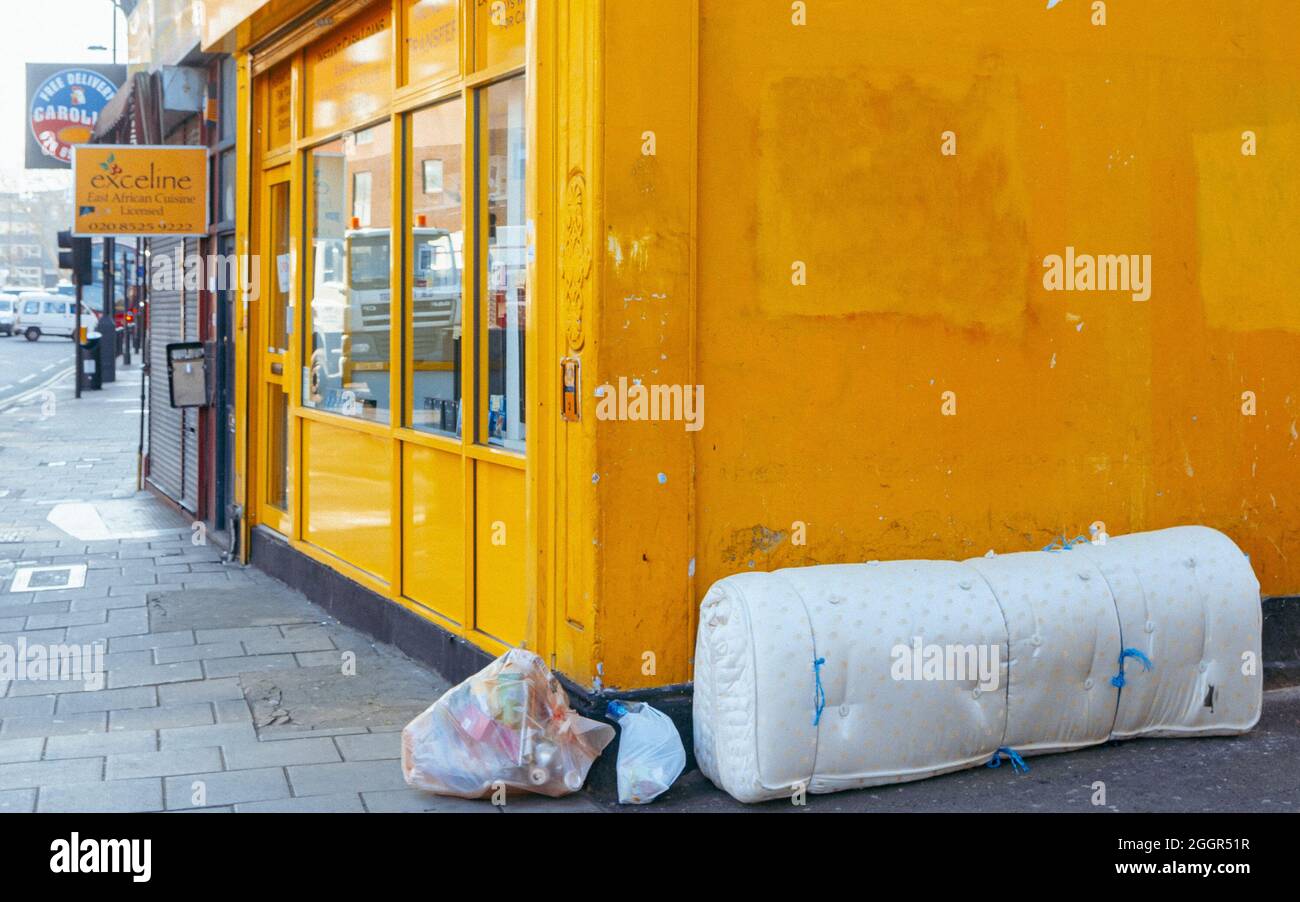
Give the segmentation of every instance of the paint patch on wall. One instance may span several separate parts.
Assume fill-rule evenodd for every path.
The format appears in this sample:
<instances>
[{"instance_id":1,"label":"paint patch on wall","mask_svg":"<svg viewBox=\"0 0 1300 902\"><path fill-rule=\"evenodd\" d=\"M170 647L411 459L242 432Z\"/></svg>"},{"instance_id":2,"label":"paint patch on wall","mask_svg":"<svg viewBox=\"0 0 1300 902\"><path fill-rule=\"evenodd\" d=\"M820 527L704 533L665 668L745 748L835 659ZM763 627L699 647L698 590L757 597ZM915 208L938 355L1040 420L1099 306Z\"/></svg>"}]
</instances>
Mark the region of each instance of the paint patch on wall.
<instances>
[{"instance_id":1,"label":"paint patch on wall","mask_svg":"<svg viewBox=\"0 0 1300 902\"><path fill-rule=\"evenodd\" d=\"M1019 322L1026 305L1029 254L1025 213L1028 206L1018 142L1016 85L994 60L987 60L954 91L952 73L936 74L932 85L918 77L858 69L817 75L776 77L764 87L759 122L757 220L760 306L769 315L838 316L864 312L943 317L956 323L1006 327ZM946 131L955 136L956 154L940 153ZM806 285L793 284L792 264L803 263Z\"/></svg>"}]
</instances>

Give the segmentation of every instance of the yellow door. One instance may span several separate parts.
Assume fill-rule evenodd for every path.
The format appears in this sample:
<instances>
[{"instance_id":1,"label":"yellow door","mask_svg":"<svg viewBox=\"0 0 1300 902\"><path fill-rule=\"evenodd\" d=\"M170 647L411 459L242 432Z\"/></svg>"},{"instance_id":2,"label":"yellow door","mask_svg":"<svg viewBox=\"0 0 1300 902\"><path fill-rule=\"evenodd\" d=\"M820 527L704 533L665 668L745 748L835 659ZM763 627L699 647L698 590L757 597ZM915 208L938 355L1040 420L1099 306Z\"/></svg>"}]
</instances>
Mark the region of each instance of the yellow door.
<instances>
[{"instance_id":1,"label":"yellow door","mask_svg":"<svg viewBox=\"0 0 1300 902\"><path fill-rule=\"evenodd\" d=\"M258 346L254 348L252 358L256 361L254 385L260 396L256 405L260 419L256 495L258 521L287 536L292 529L292 420L290 410L290 340L293 329L293 283L295 271L291 235L291 191L289 166L284 166L267 172L263 185L260 231L263 286L259 315Z\"/></svg>"}]
</instances>

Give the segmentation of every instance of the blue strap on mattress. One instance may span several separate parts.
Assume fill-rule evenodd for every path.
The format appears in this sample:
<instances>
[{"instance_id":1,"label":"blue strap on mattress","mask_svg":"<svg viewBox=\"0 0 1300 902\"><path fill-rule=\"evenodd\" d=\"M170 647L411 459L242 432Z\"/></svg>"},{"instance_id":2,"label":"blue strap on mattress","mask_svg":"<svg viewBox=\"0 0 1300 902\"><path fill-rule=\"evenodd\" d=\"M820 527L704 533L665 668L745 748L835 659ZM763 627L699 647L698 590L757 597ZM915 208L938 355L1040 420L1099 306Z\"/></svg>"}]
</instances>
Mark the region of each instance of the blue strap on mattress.
<instances>
[{"instance_id":1,"label":"blue strap on mattress","mask_svg":"<svg viewBox=\"0 0 1300 902\"><path fill-rule=\"evenodd\" d=\"M1119 657L1119 671L1116 676L1111 678L1111 684L1118 689L1124 687L1126 683L1124 668L1124 662L1126 658L1131 657L1138 659L1143 666L1144 670L1149 671L1153 668L1153 664L1147 656L1139 650L1134 648L1125 648L1121 653Z\"/></svg>"},{"instance_id":2,"label":"blue strap on mattress","mask_svg":"<svg viewBox=\"0 0 1300 902\"><path fill-rule=\"evenodd\" d=\"M825 662L825 657L820 657L813 660L815 679L815 715L813 721L814 726L818 725L826 703L826 699L821 677L821 668Z\"/></svg>"},{"instance_id":3,"label":"blue strap on mattress","mask_svg":"<svg viewBox=\"0 0 1300 902\"><path fill-rule=\"evenodd\" d=\"M990 761L985 765L989 768L998 768L1001 764L1001 756L1005 754L1010 761L1015 772L1020 773L1028 773L1029 767L1020 754L1010 747L1000 747Z\"/></svg>"},{"instance_id":4,"label":"blue strap on mattress","mask_svg":"<svg viewBox=\"0 0 1300 902\"><path fill-rule=\"evenodd\" d=\"M1088 543L1091 541L1088 537L1081 535L1077 536L1073 539L1068 540L1062 535L1060 542L1054 541L1042 549L1044 552L1055 553L1061 551L1069 551L1075 544Z\"/></svg>"}]
</instances>

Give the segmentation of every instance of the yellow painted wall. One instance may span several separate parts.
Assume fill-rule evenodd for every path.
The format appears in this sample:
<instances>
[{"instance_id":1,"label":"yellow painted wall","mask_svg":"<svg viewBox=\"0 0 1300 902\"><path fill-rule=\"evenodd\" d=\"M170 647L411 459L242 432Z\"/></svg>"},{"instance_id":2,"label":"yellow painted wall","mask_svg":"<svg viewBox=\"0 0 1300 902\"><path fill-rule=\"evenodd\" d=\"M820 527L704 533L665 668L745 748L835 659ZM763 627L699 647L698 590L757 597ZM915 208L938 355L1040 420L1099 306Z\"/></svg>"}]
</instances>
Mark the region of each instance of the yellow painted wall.
<instances>
[{"instance_id":1,"label":"yellow painted wall","mask_svg":"<svg viewBox=\"0 0 1300 902\"><path fill-rule=\"evenodd\" d=\"M591 379L588 394L601 384L640 379L644 383L692 383L692 208L694 144L694 89L689 78L696 49L696 18L692 3L647 4L614 2L606 4L603 177L605 181L603 245L595 250L600 263L599 378ZM685 680L693 645L694 621L689 560L692 537L692 441L683 424L603 420L597 426L599 533L596 657L608 686L654 685ZM654 35L654 53L646 52L647 35ZM654 155L643 152L653 140Z\"/></svg>"},{"instance_id":2,"label":"yellow painted wall","mask_svg":"<svg viewBox=\"0 0 1300 902\"><path fill-rule=\"evenodd\" d=\"M1300 69L1295 52L1300 7L1284 0L1111 1L1099 26L1090 2L942 2L823 0L807 3L807 25L793 25L787 0L671 0L653 5L614 0L605 3L598 379L701 383L706 389L705 428L687 436L679 423L599 423L597 433L600 508L596 653L606 686L660 685L688 679L695 606L712 581L742 570L868 559L949 558L1037 548L1103 521L1110 534L1199 522L1227 531L1249 554L1266 594L1300 592L1300 523L1295 498L1300 397L1300 309L1295 284L1300 248ZM1122 292L1046 292L1042 260L1070 246L1089 254L1151 254L1152 293L1143 303ZM1258 155L1241 155L1244 130L1258 134ZM940 154L944 131L956 133L957 155ZM1243 391L1256 393L1257 415L1242 415ZM795 261L806 264L807 285L790 284ZM656 131L657 154L643 154L642 133ZM807 545L792 544L794 522L806 523ZM642 673L643 652L656 652L657 673ZM943 416L943 392L955 393L956 416Z\"/></svg>"}]
</instances>

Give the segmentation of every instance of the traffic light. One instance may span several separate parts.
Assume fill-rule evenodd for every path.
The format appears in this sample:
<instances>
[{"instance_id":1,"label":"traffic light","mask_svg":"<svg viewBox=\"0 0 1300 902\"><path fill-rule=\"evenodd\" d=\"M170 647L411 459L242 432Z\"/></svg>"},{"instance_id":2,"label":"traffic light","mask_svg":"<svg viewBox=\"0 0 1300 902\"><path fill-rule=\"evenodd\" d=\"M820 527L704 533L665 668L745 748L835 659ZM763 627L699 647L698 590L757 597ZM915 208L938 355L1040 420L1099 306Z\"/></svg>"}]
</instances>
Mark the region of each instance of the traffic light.
<instances>
[{"instance_id":1,"label":"traffic light","mask_svg":"<svg viewBox=\"0 0 1300 902\"><path fill-rule=\"evenodd\" d=\"M72 270L72 280L74 284L89 285L94 281L92 258L92 240L87 237L73 237L71 230L59 231L57 236L59 251L59 268Z\"/></svg>"}]
</instances>

